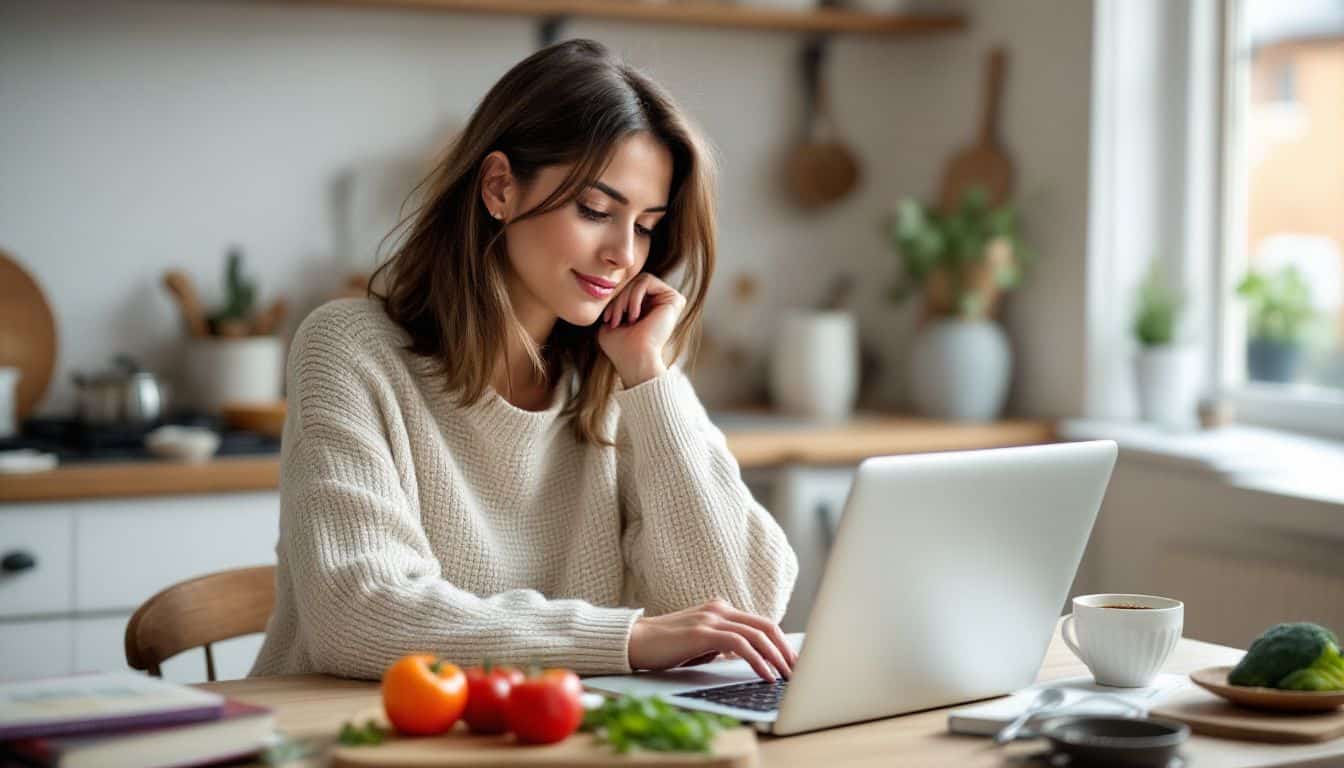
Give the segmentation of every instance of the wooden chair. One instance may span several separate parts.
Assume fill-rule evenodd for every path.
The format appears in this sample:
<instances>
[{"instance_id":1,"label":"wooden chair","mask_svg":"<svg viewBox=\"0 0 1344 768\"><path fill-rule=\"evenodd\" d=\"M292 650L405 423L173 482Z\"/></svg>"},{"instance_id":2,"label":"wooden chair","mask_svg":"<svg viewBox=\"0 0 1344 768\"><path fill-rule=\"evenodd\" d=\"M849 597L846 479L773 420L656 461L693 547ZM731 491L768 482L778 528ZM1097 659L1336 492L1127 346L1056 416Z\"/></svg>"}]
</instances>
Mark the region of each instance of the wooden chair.
<instances>
[{"instance_id":1,"label":"wooden chair","mask_svg":"<svg viewBox=\"0 0 1344 768\"><path fill-rule=\"evenodd\" d=\"M184 651L204 645L208 679L215 682L216 674L211 644L239 636L264 632L275 601L275 566L267 565L229 570L205 575L175 584L157 593L141 605L129 620L125 636L125 654L130 667L161 678L161 663Z\"/></svg>"}]
</instances>

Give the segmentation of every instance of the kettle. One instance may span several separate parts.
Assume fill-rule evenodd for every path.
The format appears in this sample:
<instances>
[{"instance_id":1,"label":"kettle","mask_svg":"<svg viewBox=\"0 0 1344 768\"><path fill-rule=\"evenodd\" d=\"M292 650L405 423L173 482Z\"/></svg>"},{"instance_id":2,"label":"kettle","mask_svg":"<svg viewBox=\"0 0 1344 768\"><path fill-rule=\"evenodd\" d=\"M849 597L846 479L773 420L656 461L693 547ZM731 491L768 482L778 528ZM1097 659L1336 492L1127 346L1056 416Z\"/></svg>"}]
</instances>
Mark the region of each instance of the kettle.
<instances>
[{"instance_id":1,"label":"kettle","mask_svg":"<svg viewBox=\"0 0 1344 768\"><path fill-rule=\"evenodd\" d=\"M116 425L144 426L158 421L166 412L167 398L167 386L151 372L143 369L131 358L123 355L114 358L112 370L87 375L77 372L71 377L77 389L77 411L79 421L84 424L101 426Z\"/></svg>"}]
</instances>

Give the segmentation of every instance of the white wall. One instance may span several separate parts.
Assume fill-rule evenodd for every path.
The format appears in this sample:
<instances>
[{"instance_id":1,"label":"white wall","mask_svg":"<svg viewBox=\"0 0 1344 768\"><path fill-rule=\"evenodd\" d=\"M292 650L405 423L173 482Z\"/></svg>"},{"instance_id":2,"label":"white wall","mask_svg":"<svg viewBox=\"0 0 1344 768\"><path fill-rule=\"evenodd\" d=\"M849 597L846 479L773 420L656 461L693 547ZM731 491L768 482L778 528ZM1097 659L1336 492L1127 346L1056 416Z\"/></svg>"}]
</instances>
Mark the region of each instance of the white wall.
<instances>
[{"instance_id":1,"label":"white wall","mask_svg":"<svg viewBox=\"0 0 1344 768\"><path fill-rule=\"evenodd\" d=\"M0 6L0 242L36 275L54 306L60 331L59 370L41 411L60 414L71 408L70 370L101 367L113 352L130 351L164 372L176 373L181 340L175 315L158 281L165 268L183 267L216 299L225 246L240 243L267 299L281 291L306 310L332 290L345 268L369 257L346 253L338 204L353 171L436 148L496 78L536 45L529 19L243 2L60 2ZM799 214L780 196L782 158L798 132L800 103L796 75L800 35L582 21L567 26L565 35L601 38L661 80L700 121L721 153L721 266L708 315L710 329L748 344L760 367L778 307L816 301L836 270L854 270L861 278L857 300L866 334L890 362L883 400L903 398L898 370L911 315L884 300L895 262L880 231L881 211L901 194L932 194L946 154L972 139L986 45L1005 43L1011 55L1003 137L1017 162L1025 216L1042 261L1007 316L1020 359L1014 399L1019 411L1048 415L1079 414L1083 396L1083 326L1091 3L1044 0L970 3L971 27L965 34L908 40L838 37L832 51L831 84L840 125L864 161L865 180L857 196L823 215ZM751 389L752 378L701 369L702 390L711 401L739 397ZM726 301L733 276L755 274L763 289L757 304L736 308Z\"/></svg>"}]
</instances>

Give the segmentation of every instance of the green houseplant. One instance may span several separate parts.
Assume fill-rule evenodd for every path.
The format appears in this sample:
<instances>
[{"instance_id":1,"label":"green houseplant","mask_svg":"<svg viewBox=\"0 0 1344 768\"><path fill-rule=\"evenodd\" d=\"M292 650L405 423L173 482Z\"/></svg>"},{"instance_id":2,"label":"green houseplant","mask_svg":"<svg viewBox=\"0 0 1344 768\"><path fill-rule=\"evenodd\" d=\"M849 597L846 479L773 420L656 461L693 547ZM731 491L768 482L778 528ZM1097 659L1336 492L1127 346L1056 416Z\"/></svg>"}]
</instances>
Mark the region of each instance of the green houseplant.
<instances>
[{"instance_id":1,"label":"green houseplant","mask_svg":"<svg viewBox=\"0 0 1344 768\"><path fill-rule=\"evenodd\" d=\"M1272 273L1251 270L1237 287L1237 294L1247 301L1249 309L1247 356L1248 374L1252 380L1275 382L1290 382L1296 378L1302 363L1310 324L1315 318L1310 288L1302 273L1295 266L1286 266Z\"/></svg>"},{"instance_id":2,"label":"green houseplant","mask_svg":"<svg viewBox=\"0 0 1344 768\"><path fill-rule=\"evenodd\" d=\"M1134 362L1136 394L1140 419L1171 429L1183 429L1194 426L1197 409L1200 359L1198 349L1178 342L1180 320L1185 304L1183 294L1169 285L1160 262L1154 260L1138 289L1136 306L1131 330L1139 346Z\"/></svg>"},{"instance_id":3,"label":"green houseplant","mask_svg":"<svg viewBox=\"0 0 1344 768\"><path fill-rule=\"evenodd\" d=\"M908 355L910 394L916 410L924 415L960 421L987 421L998 417L1005 403L1012 370L1012 356L1007 337L994 318L1002 294L1019 286L1031 255L1021 239L1017 210L1010 204L993 204L982 188L971 188L953 210L939 211L909 197L899 202L889 223L889 239L900 260L901 273L890 294L898 303L920 293L923 317Z\"/></svg>"},{"instance_id":4,"label":"green houseplant","mask_svg":"<svg viewBox=\"0 0 1344 768\"><path fill-rule=\"evenodd\" d=\"M992 205L982 187L973 187L963 195L960 205L951 211L940 212L913 198L902 199L897 205L889 224L889 238L900 258L902 273L892 292L892 299L902 301L918 293L923 293L926 315L977 318L992 316L1002 293L1020 286L1026 265L1033 256L1021 239L1018 213L1012 204Z\"/></svg>"}]
</instances>

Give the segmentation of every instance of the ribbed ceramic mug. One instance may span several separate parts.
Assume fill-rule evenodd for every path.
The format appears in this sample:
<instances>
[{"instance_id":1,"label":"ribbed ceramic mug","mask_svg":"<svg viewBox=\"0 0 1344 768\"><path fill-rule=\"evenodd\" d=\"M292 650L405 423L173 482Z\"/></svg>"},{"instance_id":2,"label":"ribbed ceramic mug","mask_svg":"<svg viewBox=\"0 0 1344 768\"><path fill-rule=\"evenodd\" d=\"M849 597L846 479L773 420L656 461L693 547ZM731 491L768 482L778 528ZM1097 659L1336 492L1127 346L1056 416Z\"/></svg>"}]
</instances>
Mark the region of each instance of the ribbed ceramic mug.
<instances>
[{"instance_id":1,"label":"ribbed ceramic mug","mask_svg":"<svg viewBox=\"0 0 1344 768\"><path fill-rule=\"evenodd\" d=\"M1073 611L1061 623L1061 634L1066 644L1090 670L1098 684L1119 687L1144 687L1152 682L1182 635L1184 606L1181 601L1162 597L1132 594L1097 594L1073 598Z\"/></svg>"}]
</instances>

